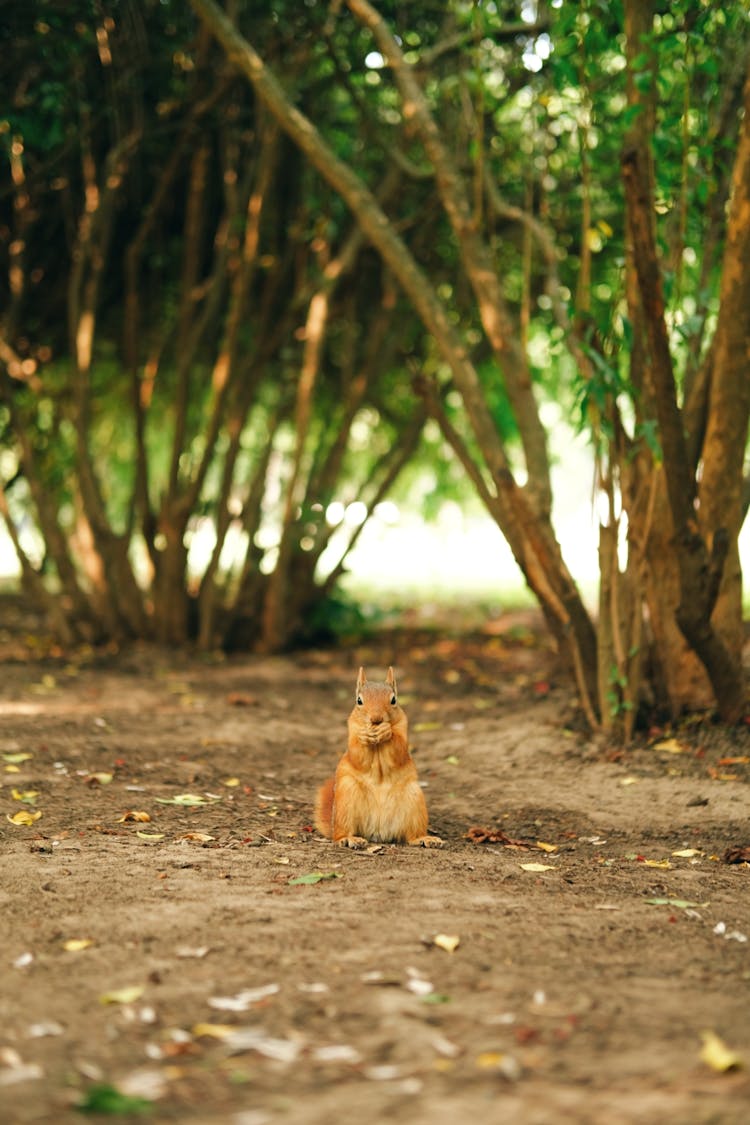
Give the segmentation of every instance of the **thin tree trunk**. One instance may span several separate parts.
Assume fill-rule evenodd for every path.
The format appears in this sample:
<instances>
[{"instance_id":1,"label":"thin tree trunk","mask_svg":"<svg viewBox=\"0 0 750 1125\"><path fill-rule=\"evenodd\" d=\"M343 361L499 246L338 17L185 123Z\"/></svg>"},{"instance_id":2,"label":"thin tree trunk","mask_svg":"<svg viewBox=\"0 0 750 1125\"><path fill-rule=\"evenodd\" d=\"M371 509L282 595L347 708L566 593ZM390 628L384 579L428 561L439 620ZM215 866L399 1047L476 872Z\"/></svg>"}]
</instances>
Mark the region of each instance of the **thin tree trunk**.
<instances>
[{"instance_id":1,"label":"thin tree trunk","mask_svg":"<svg viewBox=\"0 0 750 1125\"><path fill-rule=\"evenodd\" d=\"M402 95L404 117L417 131L434 168L436 184L447 216L454 232L464 268L472 286L484 329L505 379L506 390L514 411L526 458L529 494L533 505L543 515L548 515L551 508L551 493L546 438L533 392L528 363L518 344L516 327L509 313L489 248L481 235L478 217L472 213L464 182L443 141L422 89L386 22L367 0L347 0L347 5L358 20L370 29L380 50L389 63Z\"/></svg>"}]
</instances>

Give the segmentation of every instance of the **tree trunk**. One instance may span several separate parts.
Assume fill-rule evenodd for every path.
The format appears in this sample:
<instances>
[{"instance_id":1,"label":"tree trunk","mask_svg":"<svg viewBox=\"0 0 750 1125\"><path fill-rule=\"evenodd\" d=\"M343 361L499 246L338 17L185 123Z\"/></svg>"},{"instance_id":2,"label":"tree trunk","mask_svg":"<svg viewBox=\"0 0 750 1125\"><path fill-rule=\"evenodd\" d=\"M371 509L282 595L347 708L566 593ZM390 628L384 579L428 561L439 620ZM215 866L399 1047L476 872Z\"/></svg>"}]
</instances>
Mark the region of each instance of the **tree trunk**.
<instances>
[{"instance_id":1,"label":"tree trunk","mask_svg":"<svg viewBox=\"0 0 750 1125\"><path fill-rule=\"evenodd\" d=\"M721 716L728 721L738 720L744 709L744 688L741 665L711 620L725 563L739 529L720 526L704 539L696 510L696 485L678 403L665 319L665 308L653 217L653 181L647 131L642 127L631 134L623 159L627 219L648 350L648 361L663 458L667 498L674 531L673 542L679 576L679 602L674 615L681 632L706 668ZM629 61L641 46L641 38L650 27L652 7L641 0L625 0L626 26L630 38ZM727 410L739 412L743 453L747 426L747 409L736 378L727 377L728 390L718 410L725 427ZM741 141L736 167L740 168L740 215L744 212L742 181L747 172ZM730 269L742 279L742 263L735 255L743 243L738 236Z\"/></svg>"}]
</instances>

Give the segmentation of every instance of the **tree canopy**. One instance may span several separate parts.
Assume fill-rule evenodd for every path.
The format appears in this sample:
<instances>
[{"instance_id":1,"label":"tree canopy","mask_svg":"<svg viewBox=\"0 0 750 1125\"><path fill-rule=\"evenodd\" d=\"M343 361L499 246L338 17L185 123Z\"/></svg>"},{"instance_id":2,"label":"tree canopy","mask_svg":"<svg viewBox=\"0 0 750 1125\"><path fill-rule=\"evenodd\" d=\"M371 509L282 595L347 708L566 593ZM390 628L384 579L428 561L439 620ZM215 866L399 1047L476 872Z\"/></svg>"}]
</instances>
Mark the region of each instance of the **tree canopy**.
<instances>
[{"instance_id":1,"label":"tree canopy","mask_svg":"<svg viewBox=\"0 0 750 1125\"><path fill-rule=\"evenodd\" d=\"M471 487L503 532L575 678L589 724L630 735L640 707L716 706L726 719L744 710L739 532L746 508L743 474L750 403L750 21L744 3L557 2L396 4L341 0L328 4L128 0L35 3L14 8L2 29L6 59L0 201L3 518L16 547L25 582L46 605L64 640L143 636L170 643L249 644L273 651L305 636L333 613L336 584L367 517L417 457L440 465L438 480ZM545 406L550 401L591 436L601 497L599 610L592 619L562 555L556 535Z\"/></svg>"}]
</instances>

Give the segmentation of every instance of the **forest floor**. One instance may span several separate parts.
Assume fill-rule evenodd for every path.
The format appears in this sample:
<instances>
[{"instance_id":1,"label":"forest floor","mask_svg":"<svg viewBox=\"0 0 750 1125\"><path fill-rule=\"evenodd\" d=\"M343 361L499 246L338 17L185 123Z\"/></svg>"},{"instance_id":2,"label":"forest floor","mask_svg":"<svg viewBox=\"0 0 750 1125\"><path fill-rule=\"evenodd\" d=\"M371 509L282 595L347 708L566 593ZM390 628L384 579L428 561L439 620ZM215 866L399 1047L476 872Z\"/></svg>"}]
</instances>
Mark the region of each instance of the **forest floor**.
<instances>
[{"instance_id":1,"label":"forest floor","mask_svg":"<svg viewBox=\"0 0 750 1125\"><path fill-rule=\"evenodd\" d=\"M750 726L726 730L705 718L645 733L626 751L602 745L582 734L569 686L558 679L553 658L529 614L495 621L492 634L389 632L355 647L308 651L281 658L203 658L142 647L117 652L60 653L7 613L0 629L0 1118L5 1125L117 1120L242 1125L514 1123L524 1124L747 1123L750 1103L750 866L729 850L750 846ZM395 664L418 769L442 851L383 845L360 853L336 848L312 829L313 795L345 747L345 726L360 662L374 679Z\"/></svg>"}]
</instances>

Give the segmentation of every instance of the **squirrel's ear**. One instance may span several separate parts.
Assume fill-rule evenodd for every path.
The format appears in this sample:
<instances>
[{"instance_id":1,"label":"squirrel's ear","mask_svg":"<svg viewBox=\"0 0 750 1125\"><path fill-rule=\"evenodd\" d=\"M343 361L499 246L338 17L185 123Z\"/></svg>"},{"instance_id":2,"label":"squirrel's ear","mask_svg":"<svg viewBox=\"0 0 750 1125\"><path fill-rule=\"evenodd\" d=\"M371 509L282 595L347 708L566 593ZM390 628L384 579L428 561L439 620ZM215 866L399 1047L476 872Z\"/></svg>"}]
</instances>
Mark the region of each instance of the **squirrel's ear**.
<instances>
[{"instance_id":1,"label":"squirrel's ear","mask_svg":"<svg viewBox=\"0 0 750 1125\"><path fill-rule=\"evenodd\" d=\"M394 694L396 691L396 682L393 667L389 666L386 676L386 683L393 688Z\"/></svg>"},{"instance_id":2,"label":"squirrel's ear","mask_svg":"<svg viewBox=\"0 0 750 1125\"><path fill-rule=\"evenodd\" d=\"M358 695L366 680L366 676L364 667L360 667L359 670L356 689Z\"/></svg>"}]
</instances>

